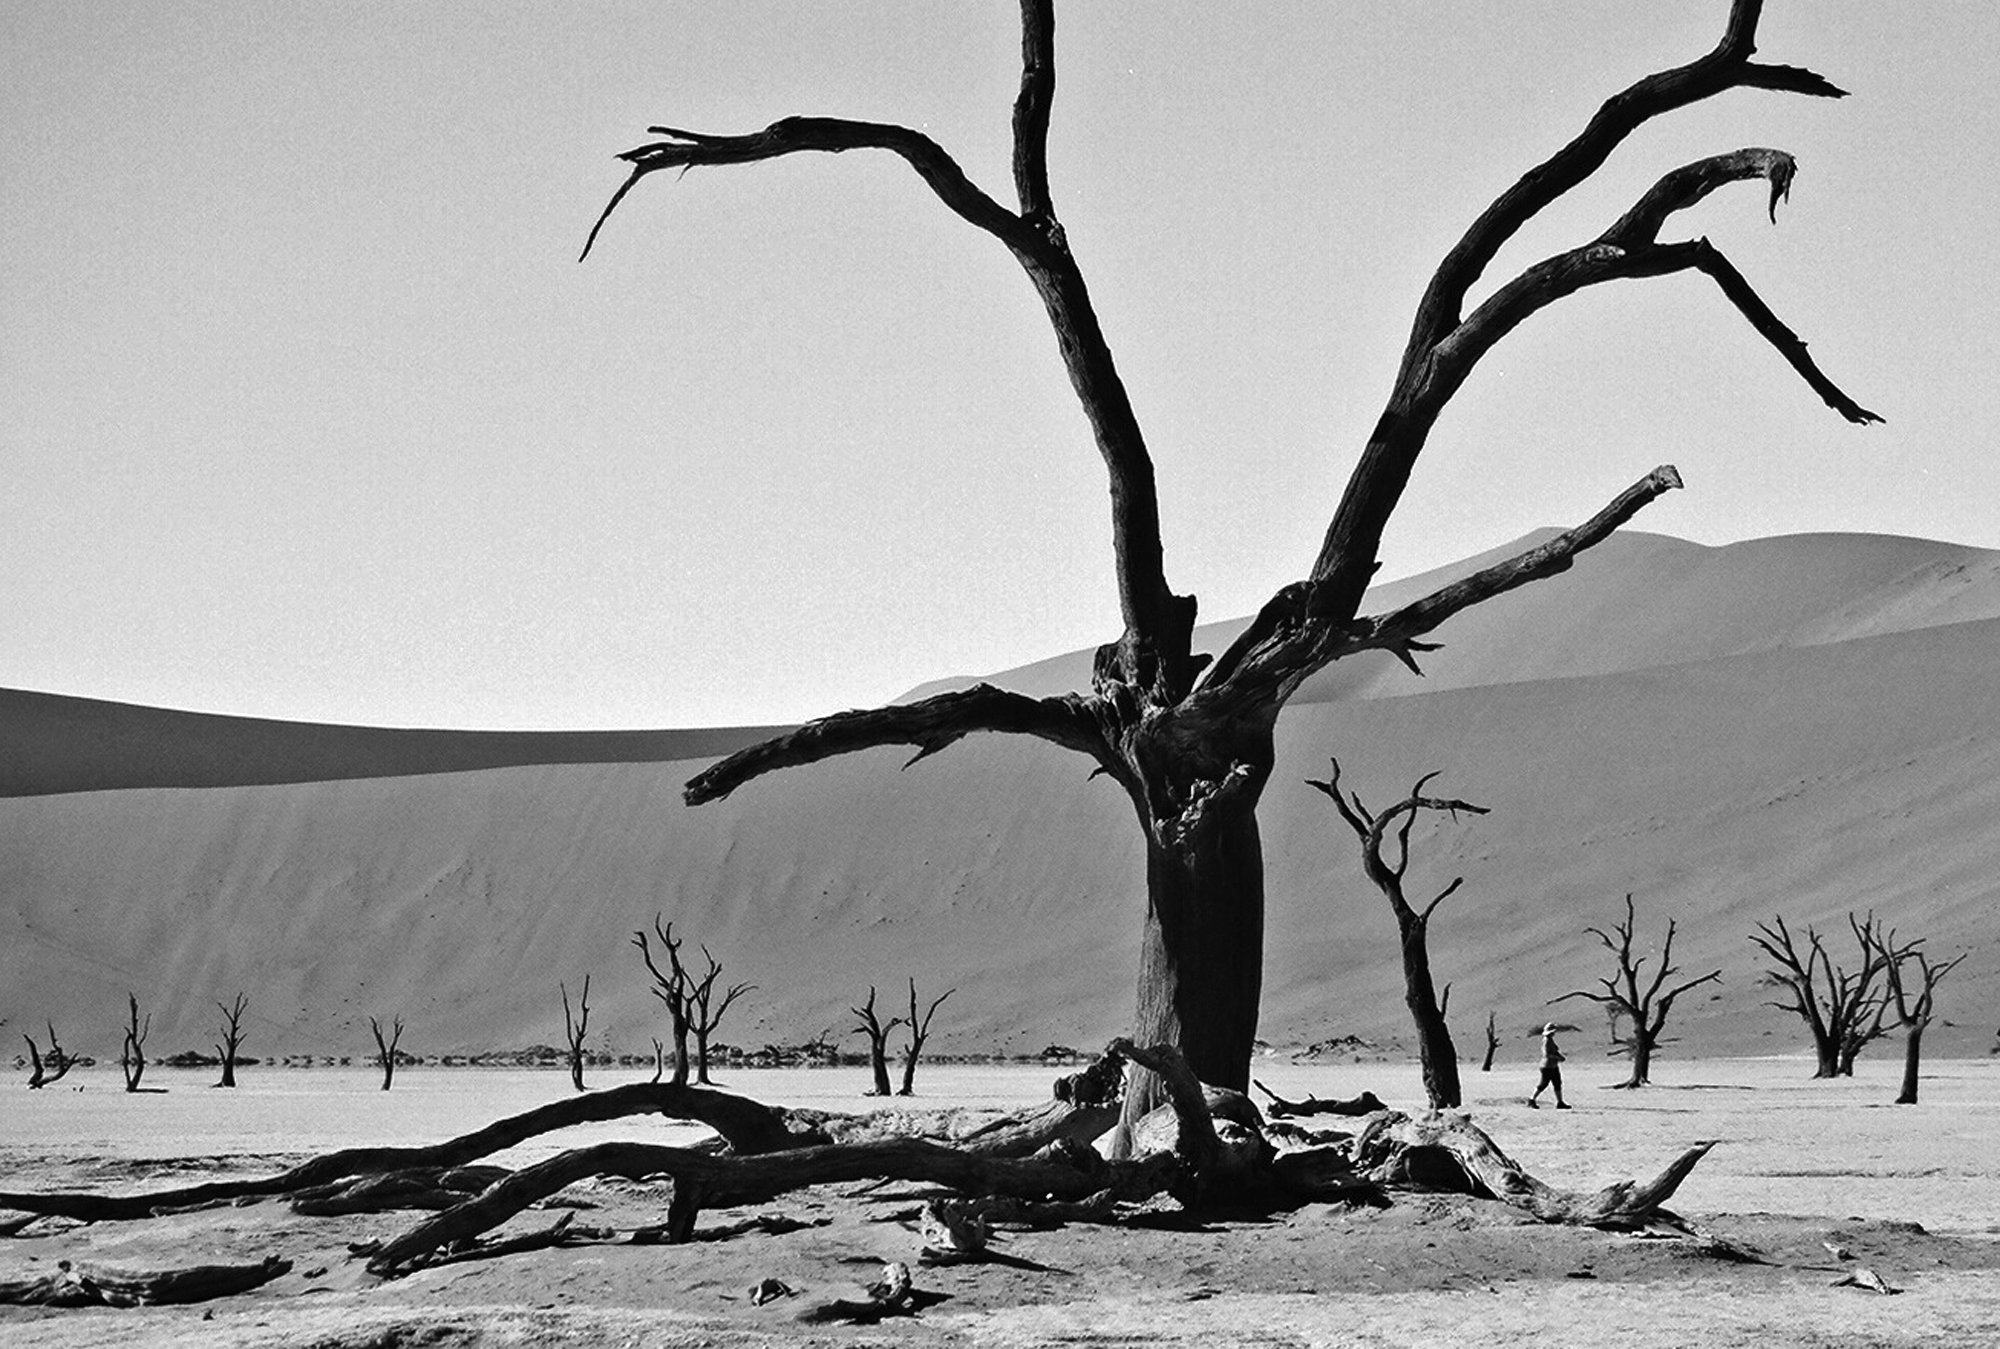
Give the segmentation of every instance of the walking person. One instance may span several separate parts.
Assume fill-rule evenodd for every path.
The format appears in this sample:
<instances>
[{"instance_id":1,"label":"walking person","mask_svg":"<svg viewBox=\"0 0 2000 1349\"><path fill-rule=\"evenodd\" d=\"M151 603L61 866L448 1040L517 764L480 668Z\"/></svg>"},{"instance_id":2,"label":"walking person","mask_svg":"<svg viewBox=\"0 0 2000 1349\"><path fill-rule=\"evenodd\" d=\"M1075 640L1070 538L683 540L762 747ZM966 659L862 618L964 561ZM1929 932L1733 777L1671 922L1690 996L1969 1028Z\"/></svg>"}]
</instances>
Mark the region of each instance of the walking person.
<instances>
[{"instance_id":1,"label":"walking person","mask_svg":"<svg viewBox=\"0 0 2000 1349\"><path fill-rule=\"evenodd\" d=\"M1542 1031L1542 1045L1539 1081L1527 1105L1539 1109L1538 1098L1543 1090L1552 1087L1557 1110L1570 1109L1564 1099L1560 1064L1566 1059L1555 1039L1558 1028L1557 1023L1546 1023Z\"/></svg>"}]
</instances>

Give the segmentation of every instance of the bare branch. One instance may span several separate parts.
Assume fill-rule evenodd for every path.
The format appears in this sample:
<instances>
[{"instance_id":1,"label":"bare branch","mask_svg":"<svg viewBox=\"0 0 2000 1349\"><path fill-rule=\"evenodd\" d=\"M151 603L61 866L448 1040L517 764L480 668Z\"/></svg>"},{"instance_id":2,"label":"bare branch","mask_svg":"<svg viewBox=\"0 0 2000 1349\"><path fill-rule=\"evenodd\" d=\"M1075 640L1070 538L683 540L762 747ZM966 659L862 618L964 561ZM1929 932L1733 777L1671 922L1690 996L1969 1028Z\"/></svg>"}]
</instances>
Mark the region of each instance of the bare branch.
<instances>
[{"instance_id":1,"label":"bare branch","mask_svg":"<svg viewBox=\"0 0 2000 1349\"><path fill-rule=\"evenodd\" d=\"M948 208L973 224L1003 240L1020 241L1020 221L971 182L953 158L926 135L901 125L816 117L786 117L757 132L741 135L711 135L662 126L648 127L649 133L666 138L639 146L616 156L632 165L631 175L615 192L591 230L578 260L587 258L603 226L626 195L642 178L662 170L752 163L804 152L837 153L857 149L883 149L903 157Z\"/></svg>"},{"instance_id":2,"label":"bare branch","mask_svg":"<svg viewBox=\"0 0 2000 1349\"><path fill-rule=\"evenodd\" d=\"M1047 141L1055 84L1053 44L1054 12L1052 0L1022 0L1023 55L1021 84L1013 112L1014 149L1013 168L1021 215L1028 218L1054 218L1047 169Z\"/></svg>"},{"instance_id":3,"label":"bare branch","mask_svg":"<svg viewBox=\"0 0 2000 1349\"><path fill-rule=\"evenodd\" d=\"M1843 97L1845 92L1813 72L1795 67L1758 65L1751 62L1761 2L1740 0L1733 8L1723 37L1714 49L1692 63L1646 76L1606 101L1582 131L1559 151L1529 171L1488 207L1447 255L1424 298L1411 346L1430 345L1456 326L1464 297L1505 243L1541 211L1595 174L1624 139L1647 121L1739 86L1825 97Z\"/></svg>"},{"instance_id":4,"label":"bare branch","mask_svg":"<svg viewBox=\"0 0 2000 1349\"><path fill-rule=\"evenodd\" d=\"M1664 464L1628 488L1587 521L1539 545L1457 581L1392 613L1362 620L1360 631L1351 636L1352 650L1413 646L1412 639L1434 630L1450 616L1526 584L1559 574L1573 565L1576 556L1603 541L1647 504L1666 492L1683 486L1676 468Z\"/></svg>"},{"instance_id":5,"label":"bare branch","mask_svg":"<svg viewBox=\"0 0 2000 1349\"><path fill-rule=\"evenodd\" d=\"M743 783L768 773L874 747L901 744L919 748L910 765L943 749L969 733L986 732L1028 734L1092 756L1123 782L1128 771L1110 750L1085 699L1077 695L1038 699L981 684L907 704L834 714L730 756L693 777L683 790L687 804L696 805L726 797Z\"/></svg>"}]
</instances>

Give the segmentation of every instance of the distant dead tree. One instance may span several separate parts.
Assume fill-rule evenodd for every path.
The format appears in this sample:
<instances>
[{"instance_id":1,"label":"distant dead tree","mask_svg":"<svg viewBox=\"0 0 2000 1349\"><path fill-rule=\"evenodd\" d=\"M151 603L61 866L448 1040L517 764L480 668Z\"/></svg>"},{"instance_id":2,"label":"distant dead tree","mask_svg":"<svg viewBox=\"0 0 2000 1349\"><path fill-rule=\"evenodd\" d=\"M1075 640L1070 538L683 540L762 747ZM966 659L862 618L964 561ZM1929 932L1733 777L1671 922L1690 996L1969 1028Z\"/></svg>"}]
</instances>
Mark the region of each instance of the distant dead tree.
<instances>
[{"instance_id":1,"label":"distant dead tree","mask_svg":"<svg viewBox=\"0 0 2000 1349\"><path fill-rule=\"evenodd\" d=\"M75 1064L75 1058L62 1050L51 1020L46 1023L49 1046L46 1055L41 1051L32 1037L23 1033L30 1052L31 1075L27 1085L29 1089L38 1089L65 1076Z\"/></svg>"},{"instance_id":2,"label":"distant dead tree","mask_svg":"<svg viewBox=\"0 0 2000 1349\"><path fill-rule=\"evenodd\" d=\"M401 1016L394 1017L390 1031L386 1033L378 1019L371 1015L368 1020L377 1046L377 1062L383 1073L381 1091L391 1090L394 1072L397 1062L398 1046L405 1027Z\"/></svg>"},{"instance_id":3,"label":"distant dead tree","mask_svg":"<svg viewBox=\"0 0 2000 1349\"><path fill-rule=\"evenodd\" d=\"M696 1055L696 1081L701 1084L710 1084L709 1069L709 1049L710 1037L731 1005L755 986L746 982L728 986L717 1001L716 984L723 967L703 944L701 950L708 967L700 980L689 980L688 997L690 1028L695 1039Z\"/></svg>"},{"instance_id":4,"label":"distant dead tree","mask_svg":"<svg viewBox=\"0 0 2000 1349\"><path fill-rule=\"evenodd\" d=\"M235 1072L240 1046L244 1038L240 1023L247 1006L247 996L240 991L230 1004L216 1003L224 1019L218 1031L217 1053L221 1063L221 1077L216 1086L232 1088L237 1087Z\"/></svg>"},{"instance_id":5,"label":"distant dead tree","mask_svg":"<svg viewBox=\"0 0 2000 1349\"><path fill-rule=\"evenodd\" d=\"M1970 954L1966 951L1943 963L1933 964L1922 948L1922 938L1899 946L1893 928L1875 932L1876 950L1882 959L1887 992L1886 1003L1894 1009L1896 1023L1905 1029L1905 1058L1901 1087L1894 1104L1917 1104L1922 1036L1932 1019L1936 986ZM1915 965L1915 979L1905 977L1905 966Z\"/></svg>"},{"instance_id":6,"label":"distant dead tree","mask_svg":"<svg viewBox=\"0 0 2000 1349\"><path fill-rule=\"evenodd\" d=\"M1677 923L1669 918L1657 968L1650 980L1641 985L1646 957L1635 952L1635 915L1633 897L1628 891L1625 918L1608 932L1596 927L1587 927L1613 956L1616 967L1613 975L1599 979L1603 991L1575 990L1550 1001L1552 1005L1577 997L1603 1005L1613 1018L1614 1045L1631 1060L1631 1073L1621 1087L1636 1088L1649 1082L1650 1064L1675 999L1697 986L1720 980L1720 969L1667 988L1667 980L1681 971L1671 963ZM1620 1039L1614 1030L1621 1019L1632 1027L1629 1035Z\"/></svg>"},{"instance_id":7,"label":"distant dead tree","mask_svg":"<svg viewBox=\"0 0 2000 1349\"><path fill-rule=\"evenodd\" d=\"M1484 1030L1486 1043L1480 1071L1486 1073L1491 1071L1495 1055L1500 1045L1500 1039L1497 1029L1496 1013L1489 1011L1489 1016Z\"/></svg>"},{"instance_id":8,"label":"distant dead tree","mask_svg":"<svg viewBox=\"0 0 2000 1349\"><path fill-rule=\"evenodd\" d=\"M574 1089L580 1092L584 1090L584 1047L588 1024L589 1011L588 998L590 977L587 973L581 988L577 1009L573 1013L565 984L558 982L565 1016L566 1056Z\"/></svg>"},{"instance_id":9,"label":"distant dead tree","mask_svg":"<svg viewBox=\"0 0 2000 1349\"><path fill-rule=\"evenodd\" d=\"M1851 912L1846 919L1857 943L1860 963L1854 971L1835 963L1822 937L1809 924L1805 929L1803 951L1780 915L1771 924L1759 923L1750 939L1772 963L1762 976L1767 985L1784 990L1788 1000L1766 1004L1800 1016L1812 1036L1816 1058L1815 1078L1851 1076L1853 1063L1861 1048L1882 1034L1886 996L1880 987L1885 961L1877 939L1877 923L1872 912L1859 922Z\"/></svg>"},{"instance_id":10,"label":"distant dead tree","mask_svg":"<svg viewBox=\"0 0 2000 1349\"><path fill-rule=\"evenodd\" d=\"M1358 794L1344 791L1340 784L1340 765L1334 758L1327 781L1308 780L1307 784L1326 794L1361 842L1365 874L1388 900L1399 929L1406 1002L1417 1030L1423 1081L1433 1109L1456 1108L1462 1100L1455 1047L1446 1022L1450 985L1440 994L1434 986L1427 950L1427 925L1439 905L1459 888L1464 877L1455 878L1420 910L1409 903L1402 884L1410 861L1409 837L1419 812L1486 814L1487 809L1464 801L1424 796L1424 790L1438 772L1421 777L1408 796L1377 815L1368 811Z\"/></svg>"},{"instance_id":11,"label":"distant dead tree","mask_svg":"<svg viewBox=\"0 0 2000 1349\"><path fill-rule=\"evenodd\" d=\"M868 1037L873 1086L867 1094L885 1097L891 1094L891 1085L886 1058L886 1041L889 1033L904 1020L900 1017L891 1018L886 1024L879 1021L875 1010L876 988L871 984L866 1002L863 1006L850 1009L858 1019L857 1030Z\"/></svg>"},{"instance_id":12,"label":"distant dead tree","mask_svg":"<svg viewBox=\"0 0 2000 1349\"><path fill-rule=\"evenodd\" d=\"M948 989L932 1002L920 1018L918 1014L918 1000L913 977L909 982L909 1018L910 1040L903 1054L900 1096L913 1095L913 1083L917 1062L928 1036L932 1018L940 1005L955 992L955 988Z\"/></svg>"},{"instance_id":13,"label":"distant dead tree","mask_svg":"<svg viewBox=\"0 0 2000 1349\"><path fill-rule=\"evenodd\" d=\"M642 929L635 931L632 944L638 948L653 980L652 992L668 1011L674 1058L672 1081L675 1086L687 1085L690 1070L689 1039L694 1017L693 982L678 956L685 939L673 937L671 924L663 924L661 915L656 914L653 930L669 966L664 972L657 962L647 933Z\"/></svg>"},{"instance_id":14,"label":"distant dead tree","mask_svg":"<svg viewBox=\"0 0 2000 1349\"><path fill-rule=\"evenodd\" d=\"M138 1093L146 1062L142 1046L150 1031L150 1013L145 1016L143 1025L136 995L128 992L128 1022L124 1032L120 1061L124 1076L126 1093Z\"/></svg>"}]
</instances>

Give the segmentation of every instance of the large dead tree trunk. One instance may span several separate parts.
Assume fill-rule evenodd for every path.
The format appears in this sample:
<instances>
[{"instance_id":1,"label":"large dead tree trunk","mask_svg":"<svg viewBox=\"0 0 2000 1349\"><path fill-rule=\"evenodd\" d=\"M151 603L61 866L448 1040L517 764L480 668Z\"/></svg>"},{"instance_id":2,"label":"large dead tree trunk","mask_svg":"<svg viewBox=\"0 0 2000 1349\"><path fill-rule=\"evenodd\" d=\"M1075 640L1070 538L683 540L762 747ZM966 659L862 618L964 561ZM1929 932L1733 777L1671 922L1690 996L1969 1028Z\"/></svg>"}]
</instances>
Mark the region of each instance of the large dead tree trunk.
<instances>
[{"instance_id":1,"label":"large dead tree trunk","mask_svg":"<svg viewBox=\"0 0 2000 1349\"><path fill-rule=\"evenodd\" d=\"M1720 969L1666 989L1666 980L1680 971L1671 963L1676 924L1670 918L1655 972L1649 982L1642 982L1646 958L1634 952L1635 914L1632 893L1627 893L1625 918L1608 933L1593 926L1584 930L1596 936L1615 960L1615 974L1598 980L1604 991L1575 990L1550 1001L1552 1005L1575 997L1595 1002L1612 1012L1615 1027L1620 1018L1632 1028L1620 1047L1629 1056L1631 1069L1623 1088L1637 1088L1650 1082L1650 1065L1675 999L1697 986L1720 980Z\"/></svg>"},{"instance_id":2,"label":"large dead tree trunk","mask_svg":"<svg viewBox=\"0 0 2000 1349\"><path fill-rule=\"evenodd\" d=\"M1671 170L1600 234L1491 285L1485 270L1526 225L1591 177L1630 134L1651 120L1736 87L1836 98L1844 92L1810 70L1753 61L1759 0L1736 0L1716 48L1687 64L1644 77L1609 99L1577 136L1499 195L1442 260L1421 299L1390 395L1360 455L1309 570L1277 592L1230 647L1214 659L1191 649L1197 602L1171 589L1165 571L1151 455L1049 190L1048 137L1055 92L1054 0L1022 0L1022 62L1013 115L1013 205L989 195L930 137L905 125L792 115L750 134L722 135L653 126L654 140L621 154L631 171L590 230L587 257L619 203L649 175L869 148L900 156L948 209L1007 248L1041 299L1073 390L1107 473L1122 633L1099 649L1089 691L1036 699L982 685L888 708L836 714L724 759L686 784L690 805L718 799L765 773L884 744L914 746L919 760L976 731L1035 736L1084 755L1128 793L1147 841L1145 924L1135 1034L1178 1044L1201 1079L1242 1088L1254 1043L1262 963L1263 878L1254 808L1271 771L1271 726L1287 701L1316 670L1359 651L1385 650L1414 666L1428 634L1460 610L1562 570L1680 479L1669 465L1653 470L1578 528L1392 612L1364 615L1360 606L1379 564L1381 540L1437 420L1474 368L1503 337L1538 311L1588 286L1688 272L1704 275L1823 401L1852 423L1880 421L1836 386L1724 255L1705 238L1662 241L1668 221L1727 183L1767 181L1772 214L1796 172L1791 156L1763 148L1724 153ZM1466 312L1476 286L1487 298Z\"/></svg>"}]
</instances>

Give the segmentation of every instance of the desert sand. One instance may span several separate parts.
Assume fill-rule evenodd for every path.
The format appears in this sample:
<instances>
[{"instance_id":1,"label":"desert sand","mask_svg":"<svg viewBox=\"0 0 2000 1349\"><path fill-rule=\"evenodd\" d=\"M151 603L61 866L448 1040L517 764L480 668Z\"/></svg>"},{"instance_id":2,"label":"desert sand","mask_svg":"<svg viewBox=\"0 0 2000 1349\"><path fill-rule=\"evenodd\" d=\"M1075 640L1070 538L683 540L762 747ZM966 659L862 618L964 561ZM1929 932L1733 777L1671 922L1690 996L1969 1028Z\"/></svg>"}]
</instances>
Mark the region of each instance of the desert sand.
<instances>
[{"instance_id":1,"label":"desert sand","mask_svg":"<svg viewBox=\"0 0 2000 1349\"><path fill-rule=\"evenodd\" d=\"M510 734L292 726L16 693L0 699L0 1012L14 1032L54 1019L72 1050L110 1058L127 990L154 1016L156 1054L209 1047L218 1000L249 993L249 1054L365 1054L368 1015L405 1017L410 1051L426 1056L560 1041L558 983L595 973L596 1026L614 1048L647 1053L657 1020L629 936L661 912L757 988L721 1034L749 1048L844 1030L868 986L959 990L936 1025L935 1051L1034 1053L1051 1043L1093 1047L1126 1028L1144 884L1139 840L1120 792L1050 746L977 736L902 772L905 755L886 749L774 776L699 810L680 804L686 778L755 731ZM1388 659L1343 662L1312 683L1279 720L1279 767L1262 805L1269 902L1263 1036L1283 1049L1356 1034L1387 1055L1407 1049L1390 918L1323 798L1303 785L1339 754L1350 785L1378 804L1435 769L1438 789L1491 807L1480 820L1426 821L1411 890L1467 879L1432 928L1433 959L1465 1037L1492 1012L1510 1035L1540 1024L1548 1000L1598 977L1603 954L1583 927L1613 921L1632 892L1644 936L1677 920L1681 966L1724 976L1676 1009L1677 1053L1777 1053L1802 1045L1799 1024L1767 1009L1749 931L1777 914L1844 934L1844 914L1870 908L1940 952L1994 947L2000 799L2000 554L1940 542L1858 535L1793 536L1714 548L1629 532L1586 554L1573 570L1453 619L1419 681ZM2000 965L1975 956L1945 986L1931 1052L1976 1057L1994 1046ZM991 678L1035 693L1069 686L1089 660L1080 652ZM1378 604L1438 583L1442 572L1383 588Z\"/></svg>"},{"instance_id":2,"label":"desert sand","mask_svg":"<svg viewBox=\"0 0 2000 1349\"><path fill-rule=\"evenodd\" d=\"M1007 1234L999 1248L1019 1263L916 1269L918 1285L949 1296L914 1319L862 1330L800 1324L802 1306L859 1292L886 1260L916 1261L913 1187L825 1187L758 1207L819 1226L669 1247L591 1244L433 1267L384 1284L365 1275L346 1244L399 1232L422 1214L302 1219L275 1201L95 1227L53 1222L0 1248L0 1279L66 1259L125 1267L285 1256L293 1272L255 1292L196 1307L74 1311L0 1310L0 1341L25 1345L193 1345L592 1344L653 1345L1226 1343L1328 1345L1915 1345L1947 1336L1970 1345L2000 1336L2000 1177L1989 1163L2000 1133L2000 1063L1937 1062L1918 1107L1888 1107L1893 1066L1865 1064L1853 1081L1813 1083L1804 1060L1694 1061L1640 1093L1608 1091L1609 1066L1573 1073L1571 1112L1524 1108L1532 1076L1524 1062L1469 1076L1469 1110L1534 1174L1581 1189L1648 1171L1695 1137L1722 1140L1684 1185L1674 1209L1772 1263L1740 1264L1702 1254L1691 1242L1540 1225L1492 1201L1449 1196L1406 1200L1384 1210L1315 1203L1261 1220L1176 1221L1170 1202L1117 1224ZM569 1090L560 1073L415 1070L384 1098L366 1073L265 1069L233 1097L191 1073L165 1073L166 1096L126 1099L102 1071L79 1093L9 1096L0 1141L9 1183L137 1190L276 1170L308 1146L432 1140L440 1121L479 1107L507 1111ZM1302 1064L1266 1059L1257 1074L1282 1094L1352 1095L1367 1086L1397 1104L1420 1096L1412 1064ZM580 1224L629 1228L660 1220L664 1185L597 1180L563 1195ZM735 1074L726 1087L828 1108L867 1109L856 1070ZM1043 1069L938 1069L923 1081L925 1105L960 1096L994 1108L1033 1100ZM661 1138L667 1127L638 1119L536 1141L497 1159L516 1165L605 1136ZM1836 1282L1865 1268L1900 1292L1890 1295ZM747 1294L770 1277L795 1291L760 1307ZM509 1230L546 1226L552 1212L522 1214ZM710 1232L748 1213L716 1211L701 1222ZM50 1116L71 1140L49 1144Z\"/></svg>"}]
</instances>

